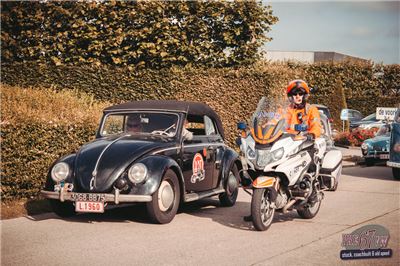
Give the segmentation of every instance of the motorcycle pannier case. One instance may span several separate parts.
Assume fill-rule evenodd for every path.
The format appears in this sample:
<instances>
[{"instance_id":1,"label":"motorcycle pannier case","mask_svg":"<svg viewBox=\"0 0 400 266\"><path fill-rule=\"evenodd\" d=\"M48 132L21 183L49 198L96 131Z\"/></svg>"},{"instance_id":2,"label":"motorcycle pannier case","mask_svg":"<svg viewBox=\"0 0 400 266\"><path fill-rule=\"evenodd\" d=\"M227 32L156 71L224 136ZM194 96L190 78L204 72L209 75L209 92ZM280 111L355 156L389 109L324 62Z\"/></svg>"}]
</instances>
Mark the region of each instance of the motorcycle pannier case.
<instances>
[{"instance_id":1,"label":"motorcycle pannier case","mask_svg":"<svg viewBox=\"0 0 400 266\"><path fill-rule=\"evenodd\" d=\"M328 151L323 159L322 166L320 171L320 175L322 178L323 184L330 189L334 187L335 183L338 182L338 178L340 177L342 168L342 153L338 150L331 150L329 151Z\"/></svg>"}]
</instances>

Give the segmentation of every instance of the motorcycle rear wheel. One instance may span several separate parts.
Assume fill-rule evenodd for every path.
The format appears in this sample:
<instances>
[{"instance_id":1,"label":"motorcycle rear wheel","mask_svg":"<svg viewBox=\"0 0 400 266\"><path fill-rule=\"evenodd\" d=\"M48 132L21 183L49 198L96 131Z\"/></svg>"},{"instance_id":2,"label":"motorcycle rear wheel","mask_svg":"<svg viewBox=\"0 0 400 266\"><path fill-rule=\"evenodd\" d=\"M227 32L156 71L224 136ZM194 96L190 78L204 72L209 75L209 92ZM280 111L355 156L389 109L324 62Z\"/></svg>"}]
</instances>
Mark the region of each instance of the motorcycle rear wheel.
<instances>
[{"instance_id":1,"label":"motorcycle rear wheel","mask_svg":"<svg viewBox=\"0 0 400 266\"><path fill-rule=\"evenodd\" d=\"M251 206L251 213L253 224L256 230L260 231L264 231L268 229L272 222L275 210L275 208L271 207L270 193L268 189L254 189L252 197Z\"/></svg>"},{"instance_id":2,"label":"motorcycle rear wheel","mask_svg":"<svg viewBox=\"0 0 400 266\"><path fill-rule=\"evenodd\" d=\"M306 219L310 219L316 216L319 211L321 205L322 199L317 196L317 201L311 205L312 204L308 204L296 210L301 218Z\"/></svg>"}]
</instances>

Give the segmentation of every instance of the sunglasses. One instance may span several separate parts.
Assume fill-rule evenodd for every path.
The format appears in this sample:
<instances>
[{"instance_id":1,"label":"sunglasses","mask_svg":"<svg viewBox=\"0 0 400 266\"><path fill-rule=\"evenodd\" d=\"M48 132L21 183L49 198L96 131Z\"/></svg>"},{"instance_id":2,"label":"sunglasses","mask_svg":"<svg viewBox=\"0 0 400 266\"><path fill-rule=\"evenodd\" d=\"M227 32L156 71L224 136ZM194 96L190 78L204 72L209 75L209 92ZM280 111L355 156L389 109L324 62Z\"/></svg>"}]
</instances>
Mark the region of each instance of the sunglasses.
<instances>
[{"instance_id":1,"label":"sunglasses","mask_svg":"<svg viewBox=\"0 0 400 266\"><path fill-rule=\"evenodd\" d=\"M299 95L300 96L304 96L305 94L306 93L299 91L301 92L292 92L291 95L294 96Z\"/></svg>"}]
</instances>

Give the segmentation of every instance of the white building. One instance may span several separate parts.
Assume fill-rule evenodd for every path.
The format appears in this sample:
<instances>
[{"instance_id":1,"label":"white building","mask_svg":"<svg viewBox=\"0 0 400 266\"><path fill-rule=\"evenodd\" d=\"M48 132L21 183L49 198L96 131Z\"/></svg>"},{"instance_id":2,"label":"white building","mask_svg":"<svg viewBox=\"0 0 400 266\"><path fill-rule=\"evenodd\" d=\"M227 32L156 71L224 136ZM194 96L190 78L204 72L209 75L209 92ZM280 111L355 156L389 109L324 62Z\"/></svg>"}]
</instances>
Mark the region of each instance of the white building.
<instances>
[{"instance_id":1,"label":"white building","mask_svg":"<svg viewBox=\"0 0 400 266\"><path fill-rule=\"evenodd\" d=\"M348 61L346 60L355 61L360 61L364 62L368 61L368 60L339 53L333 52L326 52L322 51L318 52L314 51L284 51L268 50L264 52L264 59L276 62L277 61L296 61L306 63L311 63L327 61L333 62Z\"/></svg>"}]
</instances>

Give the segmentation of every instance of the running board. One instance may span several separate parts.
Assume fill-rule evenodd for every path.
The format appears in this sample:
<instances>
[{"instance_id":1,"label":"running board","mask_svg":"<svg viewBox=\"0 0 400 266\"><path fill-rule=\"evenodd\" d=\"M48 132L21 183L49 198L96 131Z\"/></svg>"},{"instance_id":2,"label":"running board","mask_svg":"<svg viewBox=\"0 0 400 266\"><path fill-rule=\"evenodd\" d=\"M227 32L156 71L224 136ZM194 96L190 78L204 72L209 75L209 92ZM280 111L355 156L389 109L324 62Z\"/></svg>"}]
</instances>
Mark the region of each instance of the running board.
<instances>
[{"instance_id":1,"label":"running board","mask_svg":"<svg viewBox=\"0 0 400 266\"><path fill-rule=\"evenodd\" d=\"M185 195L184 200L185 202L189 202L212 196L223 193L226 191L222 188L217 188L217 189L196 193L190 193Z\"/></svg>"}]
</instances>

